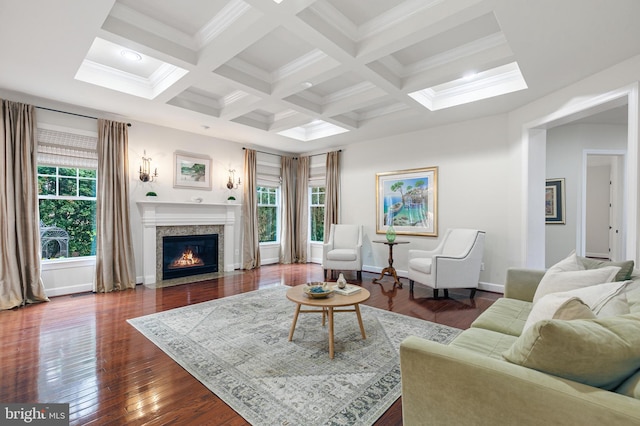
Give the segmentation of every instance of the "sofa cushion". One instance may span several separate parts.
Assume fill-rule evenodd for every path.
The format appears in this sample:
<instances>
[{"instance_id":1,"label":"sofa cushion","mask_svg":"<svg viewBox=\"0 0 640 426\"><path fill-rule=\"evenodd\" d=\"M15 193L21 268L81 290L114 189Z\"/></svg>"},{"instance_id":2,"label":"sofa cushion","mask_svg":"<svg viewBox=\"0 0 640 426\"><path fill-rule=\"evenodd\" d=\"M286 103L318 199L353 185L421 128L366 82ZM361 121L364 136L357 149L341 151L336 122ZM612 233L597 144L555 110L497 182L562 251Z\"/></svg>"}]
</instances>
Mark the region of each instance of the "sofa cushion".
<instances>
[{"instance_id":1,"label":"sofa cushion","mask_svg":"<svg viewBox=\"0 0 640 426\"><path fill-rule=\"evenodd\" d=\"M640 367L640 315L629 314L621 316L586 320L544 320L538 322L524 332L504 354L504 358L513 363L575 381L609 390L615 388Z\"/></svg>"},{"instance_id":2,"label":"sofa cushion","mask_svg":"<svg viewBox=\"0 0 640 426\"><path fill-rule=\"evenodd\" d=\"M472 328L480 328L490 330L518 337L522 332L525 323L530 313L532 307L532 303L516 299L504 298L500 298L493 303L490 307L477 317L477 318L471 325Z\"/></svg>"},{"instance_id":3,"label":"sofa cushion","mask_svg":"<svg viewBox=\"0 0 640 426\"><path fill-rule=\"evenodd\" d=\"M471 328L464 331L455 338L449 345L469 350L481 355L497 359L503 360L502 353L509 349L518 337L479 328Z\"/></svg>"},{"instance_id":4,"label":"sofa cushion","mask_svg":"<svg viewBox=\"0 0 640 426\"><path fill-rule=\"evenodd\" d=\"M411 269L427 274L431 274L432 258L430 257L428 258L414 258L409 260L409 265Z\"/></svg>"},{"instance_id":5,"label":"sofa cushion","mask_svg":"<svg viewBox=\"0 0 640 426\"><path fill-rule=\"evenodd\" d=\"M619 387L615 389L615 392L628 396L633 398L640 399L640 370L638 370L624 381Z\"/></svg>"},{"instance_id":6,"label":"sofa cushion","mask_svg":"<svg viewBox=\"0 0 640 426\"><path fill-rule=\"evenodd\" d=\"M621 268L614 279L616 281L625 281L630 279L633 271L634 265L634 261L630 260L618 262L609 261L594 259L583 257L577 257L582 264L587 270L600 268L608 266L615 266Z\"/></svg>"},{"instance_id":7,"label":"sofa cushion","mask_svg":"<svg viewBox=\"0 0 640 426\"><path fill-rule=\"evenodd\" d=\"M352 249L334 249L327 252L327 256L326 256L328 260L347 261L353 261L357 259L357 255L356 250Z\"/></svg>"},{"instance_id":8,"label":"sofa cushion","mask_svg":"<svg viewBox=\"0 0 640 426\"><path fill-rule=\"evenodd\" d=\"M555 293L549 294L543 297L537 302L533 306L523 328L523 332L539 321L553 319L569 320L578 319L594 319L596 316L588 305L578 297L566 294L572 292L566 292L562 293Z\"/></svg>"}]
</instances>

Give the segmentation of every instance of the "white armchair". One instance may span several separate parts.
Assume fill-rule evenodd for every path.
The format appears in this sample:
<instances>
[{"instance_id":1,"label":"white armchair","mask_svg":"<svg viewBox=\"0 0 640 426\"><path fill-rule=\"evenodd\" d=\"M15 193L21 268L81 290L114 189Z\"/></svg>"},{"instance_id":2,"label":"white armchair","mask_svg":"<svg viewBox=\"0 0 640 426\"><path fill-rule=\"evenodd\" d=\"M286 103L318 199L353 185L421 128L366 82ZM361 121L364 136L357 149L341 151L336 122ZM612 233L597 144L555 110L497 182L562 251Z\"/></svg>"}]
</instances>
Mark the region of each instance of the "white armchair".
<instances>
[{"instance_id":1,"label":"white armchair","mask_svg":"<svg viewBox=\"0 0 640 426\"><path fill-rule=\"evenodd\" d=\"M420 250L408 250L408 276L410 284L410 292L413 292L414 281L434 289L434 298L438 298L438 289L444 289L445 297L448 297L448 288L471 288L470 298L474 297L478 284L484 247L485 232L471 229L449 229L443 239L435 249L430 251Z\"/></svg>"},{"instance_id":2,"label":"white armchair","mask_svg":"<svg viewBox=\"0 0 640 426\"><path fill-rule=\"evenodd\" d=\"M331 224L330 233L328 242L323 245L323 257L322 264L324 271L325 280L329 269L333 278L333 270L356 270L358 280L362 279L362 225L338 224Z\"/></svg>"}]
</instances>

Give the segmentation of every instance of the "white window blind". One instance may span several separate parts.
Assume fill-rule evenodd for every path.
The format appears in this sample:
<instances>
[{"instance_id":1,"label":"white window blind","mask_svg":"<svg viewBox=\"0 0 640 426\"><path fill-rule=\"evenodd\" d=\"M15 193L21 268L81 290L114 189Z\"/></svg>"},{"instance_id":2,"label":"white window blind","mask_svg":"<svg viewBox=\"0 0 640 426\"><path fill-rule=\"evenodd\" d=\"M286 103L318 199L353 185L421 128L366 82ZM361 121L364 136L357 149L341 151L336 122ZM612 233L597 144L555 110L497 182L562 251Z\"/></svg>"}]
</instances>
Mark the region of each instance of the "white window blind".
<instances>
[{"instance_id":1,"label":"white window blind","mask_svg":"<svg viewBox=\"0 0 640 426\"><path fill-rule=\"evenodd\" d=\"M321 155L317 155L311 156L310 161L309 184L310 187L324 187L326 182L325 183L326 175L326 153Z\"/></svg>"},{"instance_id":2,"label":"white window blind","mask_svg":"<svg viewBox=\"0 0 640 426\"><path fill-rule=\"evenodd\" d=\"M90 135L86 132L69 129L56 128L43 125L38 125L37 133L38 145L38 164L52 166L78 168L96 169L98 165L97 146L97 135Z\"/></svg>"},{"instance_id":3,"label":"white window blind","mask_svg":"<svg viewBox=\"0 0 640 426\"><path fill-rule=\"evenodd\" d=\"M281 183L281 157L277 155L273 155L257 152L256 159L257 164L256 167L256 174L257 186L272 187L279 187Z\"/></svg>"}]
</instances>

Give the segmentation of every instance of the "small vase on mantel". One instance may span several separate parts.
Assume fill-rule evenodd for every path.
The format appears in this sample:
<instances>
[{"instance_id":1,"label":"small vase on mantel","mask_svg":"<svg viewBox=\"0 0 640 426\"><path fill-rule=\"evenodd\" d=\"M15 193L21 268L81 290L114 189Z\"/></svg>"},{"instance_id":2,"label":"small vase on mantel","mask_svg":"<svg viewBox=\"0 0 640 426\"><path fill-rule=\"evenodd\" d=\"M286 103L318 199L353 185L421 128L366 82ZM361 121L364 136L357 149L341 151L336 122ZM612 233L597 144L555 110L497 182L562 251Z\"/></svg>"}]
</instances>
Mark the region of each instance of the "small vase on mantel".
<instances>
[{"instance_id":1,"label":"small vase on mantel","mask_svg":"<svg viewBox=\"0 0 640 426\"><path fill-rule=\"evenodd\" d=\"M387 241L391 243L395 241L396 236L396 232L392 224L388 226L386 233L386 237Z\"/></svg>"}]
</instances>

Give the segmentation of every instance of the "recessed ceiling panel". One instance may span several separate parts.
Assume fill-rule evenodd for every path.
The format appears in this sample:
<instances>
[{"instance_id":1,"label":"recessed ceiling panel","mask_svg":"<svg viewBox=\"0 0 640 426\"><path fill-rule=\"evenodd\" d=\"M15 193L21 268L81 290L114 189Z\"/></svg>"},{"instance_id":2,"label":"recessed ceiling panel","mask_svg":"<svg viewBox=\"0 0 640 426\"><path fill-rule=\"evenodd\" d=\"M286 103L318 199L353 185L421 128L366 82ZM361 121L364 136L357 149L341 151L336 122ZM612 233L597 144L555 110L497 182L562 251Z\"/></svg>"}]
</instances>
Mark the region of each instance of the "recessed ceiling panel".
<instances>
[{"instance_id":1,"label":"recessed ceiling panel","mask_svg":"<svg viewBox=\"0 0 640 426\"><path fill-rule=\"evenodd\" d=\"M343 0L325 0L330 4L354 24L359 26L387 12L397 6L405 2L405 0L376 0L356 1L346 2Z\"/></svg>"},{"instance_id":2,"label":"recessed ceiling panel","mask_svg":"<svg viewBox=\"0 0 640 426\"><path fill-rule=\"evenodd\" d=\"M194 35L218 13L228 2L228 0L181 0L177 2L174 0L118 0L117 3L121 4L146 16L189 35Z\"/></svg>"},{"instance_id":3,"label":"recessed ceiling panel","mask_svg":"<svg viewBox=\"0 0 640 426\"><path fill-rule=\"evenodd\" d=\"M252 45L235 57L254 67L270 74L313 51L315 48L303 39L283 28L279 27Z\"/></svg>"},{"instance_id":4,"label":"recessed ceiling panel","mask_svg":"<svg viewBox=\"0 0 640 426\"><path fill-rule=\"evenodd\" d=\"M394 58L403 66L407 66L442 53L449 51L477 40L500 32L500 28L493 14L491 13L482 16L449 30L400 50L390 55Z\"/></svg>"},{"instance_id":5,"label":"recessed ceiling panel","mask_svg":"<svg viewBox=\"0 0 640 426\"><path fill-rule=\"evenodd\" d=\"M316 97L325 98L331 95L348 89L361 83L362 81L362 77L355 73L352 72L343 74L338 77L325 81L306 90Z\"/></svg>"}]
</instances>

